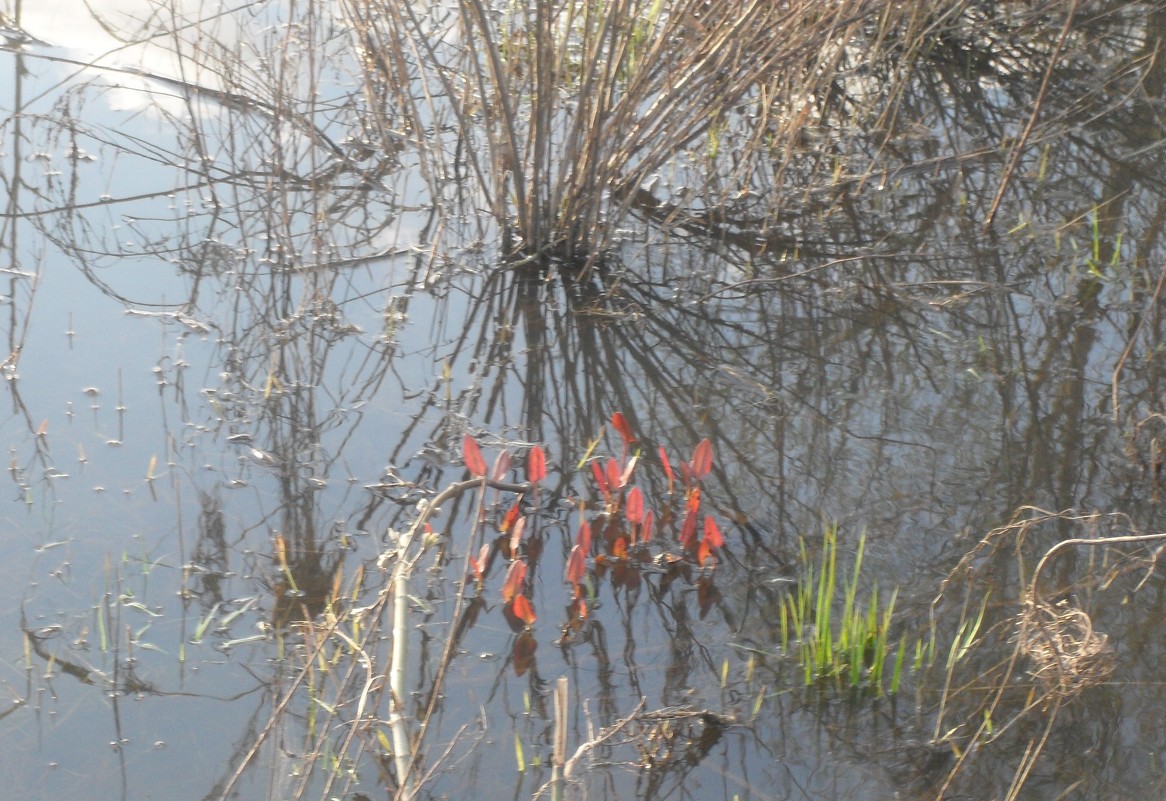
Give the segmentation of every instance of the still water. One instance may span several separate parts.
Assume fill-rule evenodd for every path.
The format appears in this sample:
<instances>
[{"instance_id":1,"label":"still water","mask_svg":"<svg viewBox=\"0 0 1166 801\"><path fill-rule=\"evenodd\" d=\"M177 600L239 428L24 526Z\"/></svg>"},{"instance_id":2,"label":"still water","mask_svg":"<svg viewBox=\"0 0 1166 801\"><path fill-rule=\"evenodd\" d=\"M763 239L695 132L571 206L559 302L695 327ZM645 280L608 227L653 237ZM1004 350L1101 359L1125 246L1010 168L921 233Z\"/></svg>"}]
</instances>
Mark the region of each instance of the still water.
<instances>
[{"instance_id":1,"label":"still water","mask_svg":"<svg viewBox=\"0 0 1166 801\"><path fill-rule=\"evenodd\" d=\"M1161 58L1162 8L1126 2L1070 19L1072 55L1051 62L1067 11L1050 5L1042 35L1001 18L980 64L973 6L898 91L886 126L821 118L787 147L781 169L747 176L733 166L734 126L678 155L624 203L609 202L604 258L510 258L492 204L496 185L474 179L464 151L489 139L446 140L452 115L392 121L370 113L344 6L258 4L219 17L175 4L171 38L149 34L124 8L77 4L58 28L27 12L0 54L4 118L0 172L7 190L0 247L8 489L0 545L0 770L12 798L389 798L399 785L388 692L393 633L387 603L400 538L428 497L466 477L465 436L513 460L499 478L523 483L531 449L543 448L550 468L537 493L462 493L434 516L408 585L406 729L429 717L414 768L422 797L551 796L556 681L567 678L565 797L783 799L1152 797L1165 783L1158 543L1163 486ZM834 656L843 667L807 668L806 653L856 605L876 636ZM627 474L659 522L646 545L615 485ZM525 627L502 598L511 555L528 569L521 589L537 619ZM686 517L713 520L727 542L712 554L684 547ZM566 579L582 521L594 531L583 578ZM518 500L527 526L515 551L502 519ZM835 614L793 622L799 592ZM714 455L707 477L685 481L706 438ZM1061 540L1127 537L1102 545L1070 543L1036 565ZM481 582L465 567L489 543ZM821 587L836 553L835 604Z\"/></svg>"}]
</instances>

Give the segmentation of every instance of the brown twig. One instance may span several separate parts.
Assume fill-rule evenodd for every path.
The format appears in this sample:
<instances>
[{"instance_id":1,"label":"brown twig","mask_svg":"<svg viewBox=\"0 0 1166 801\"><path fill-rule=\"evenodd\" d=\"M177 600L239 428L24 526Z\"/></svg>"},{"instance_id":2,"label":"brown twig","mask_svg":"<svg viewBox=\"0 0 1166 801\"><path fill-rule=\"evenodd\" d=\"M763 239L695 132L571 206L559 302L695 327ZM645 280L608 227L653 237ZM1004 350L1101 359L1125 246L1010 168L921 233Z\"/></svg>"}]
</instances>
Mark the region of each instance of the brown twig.
<instances>
[{"instance_id":1,"label":"brown twig","mask_svg":"<svg viewBox=\"0 0 1166 801\"><path fill-rule=\"evenodd\" d=\"M1166 266L1164 266L1154 291L1147 306L1147 311L1143 313L1134 331L1126 345L1113 370L1111 381L1111 400L1113 419L1115 423L1119 421L1119 402L1118 397L1121 373L1145 325L1148 310L1156 308L1166 283Z\"/></svg>"},{"instance_id":2,"label":"brown twig","mask_svg":"<svg viewBox=\"0 0 1166 801\"><path fill-rule=\"evenodd\" d=\"M580 745L570 759L564 764L563 773L564 779L570 779L577 762L591 751L618 733L635 720L646 705L646 698L641 698L639 702L629 715L606 727L588 741Z\"/></svg>"},{"instance_id":3,"label":"brown twig","mask_svg":"<svg viewBox=\"0 0 1166 801\"><path fill-rule=\"evenodd\" d=\"M1027 124L1020 137L1014 144L1008 164L1002 176L998 190L981 231L985 233L990 229L1012 176L1018 165L1026 144L1036 125L1053 73L1072 27L1079 0L1073 0L1056 45L1048 63Z\"/></svg>"}]
</instances>

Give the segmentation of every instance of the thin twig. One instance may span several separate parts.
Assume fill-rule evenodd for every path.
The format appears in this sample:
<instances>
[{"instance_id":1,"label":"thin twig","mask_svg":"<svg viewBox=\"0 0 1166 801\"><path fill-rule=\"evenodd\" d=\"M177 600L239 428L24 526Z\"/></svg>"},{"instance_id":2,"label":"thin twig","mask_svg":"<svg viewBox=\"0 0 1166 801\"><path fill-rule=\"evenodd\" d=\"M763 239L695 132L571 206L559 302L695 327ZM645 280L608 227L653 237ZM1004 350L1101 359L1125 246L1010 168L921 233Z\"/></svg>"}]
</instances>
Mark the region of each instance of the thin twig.
<instances>
[{"instance_id":1,"label":"thin twig","mask_svg":"<svg viewBox=\"0 0 1166 801\"><path fill-rule=\"evenodd\" d=\"M1073 0L1057 42L1046 69L1028 122L1019 139L1015 142L1009 162L1002 176L998 190L981 231L986 233L991 227L1004 195L1030 136L1036 125L1053 73L1066 42L1075 16L1079 0Z\"/></svg>"},{"instance_id":2,"label":"thin twig","mask_svg":"<svg viewBox=\"0 0 1166 801\"><path fill-rule=\"evenodd\" d=\"M1161 273L1156 287L1147 307L1147 312L1143 312L1138 324L1126 345L1114 368L1111 380L1111 401L1113 418L1114 422L1119 422L1119 402L1118 398L1120 377L1126 363L1145 325L1148 310L1156 308L1166 283L1166 266L1164 266Z\"/></svg>"},{"instance_id":3,"label":"thin twig","mask_svg":"<svg viewBox=\"0 0 1166 801\"><path fill-rule=\"evenodd\" d=\"M313 663L320 653L338 624L338 622L330 626L326 635L320 638L314 650L284 696L272 710L269 719L251 747L236 768L219 797L219 801L225 801L231 794L235 785L258 752L260 748L295 695L297 689L309 672Z\"/></svg>"},{"instance_id":4,"label":"thin twig","mask_svg":"<svg viewBox=\"0 0 1166 801\"><path fill-rule=\"evenodd\" d=\"M646 698L641 697L640 701L628 716L603 729L589 741L580 745L572 757L565 763L563 771L564 779L570 779L576 764L582 757L616 734L636 719L646 704Z\"/></svg>"}]
</instances>

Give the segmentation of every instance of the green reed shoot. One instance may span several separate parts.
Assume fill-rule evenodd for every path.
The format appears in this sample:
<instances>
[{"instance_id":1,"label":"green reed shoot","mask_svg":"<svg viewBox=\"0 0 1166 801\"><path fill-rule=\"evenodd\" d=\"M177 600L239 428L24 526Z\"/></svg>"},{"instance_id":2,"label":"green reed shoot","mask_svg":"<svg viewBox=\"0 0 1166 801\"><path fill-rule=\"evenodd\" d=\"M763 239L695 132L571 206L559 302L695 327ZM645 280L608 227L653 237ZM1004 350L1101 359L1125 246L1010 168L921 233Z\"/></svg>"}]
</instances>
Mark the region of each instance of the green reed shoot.
<instances>
[{"instance_id":1,"label":"green reed shoot","mask_svg":"<svg viewBox=\"0 0 1166 801\"><path fill-rule=\"evenodd\" d=\"M816 563L810 558L804 539L800 544L800 572L793 590L784 598L779 610L782 653L791 654L791 637L795 642L793 651L798 657L804 684L808 686L821 679L830 679L854 687L869 686L879 695L883 694L885 667L889 654L889 636L897 595L896 590L885 604L881 604L877 584L872 588L865 603L860 602L859 593L866 535L860 536L856 556L848 578L843 581L839 598L837 528L832 526L825 531L821 555ZM891 677L892 693L898 690L907 643L900 642Z\"/></svg>"},{"instance_id":2,"label":"green reed shoot","mask_svg":"<svg viewBox=\"0 0 1166 801\"><path fill-rule=\"evenodd\" d=\"M983 621L989 596L985 595L981 603L978 613L974 619L962 619L958 628L950 649L947 662L947 668L950 669L965 657L975 641Z\"/></svg>"},{"instance_id":3,"label":"green reed shoot","mask_svg":"<svg viewBox=\"0 0 1166 801\"><path fill-rule=\"evenodd\" d=\"M895 660L889 691L892 696L898 693L900 686L903 666L906 653L906 638L901 639Z\"/></svg>"},{"instance_id":4,"label":"green reed shoot","mask_svg":"<svg viewBox=\"0 0 1166 801\"><path fill-rule=\"evenodd\" d=\"M103 654L109 651L109 641L106 620L108 596L103 596L98 606L97 610L96 618L99 636L100 649Z\"/></svg>"},{"instance_id":5,"label":"green reed shoot","mask_svg":"<svg viewBox=\"0 0 1166 801\"><path fill-rule=\"evenodd\" d=\"M518 773L524 773L526 769L526 763L524 754L524 750L520 736L516 732L515 737L516 765Z\"/></svg>"}]
</instances>

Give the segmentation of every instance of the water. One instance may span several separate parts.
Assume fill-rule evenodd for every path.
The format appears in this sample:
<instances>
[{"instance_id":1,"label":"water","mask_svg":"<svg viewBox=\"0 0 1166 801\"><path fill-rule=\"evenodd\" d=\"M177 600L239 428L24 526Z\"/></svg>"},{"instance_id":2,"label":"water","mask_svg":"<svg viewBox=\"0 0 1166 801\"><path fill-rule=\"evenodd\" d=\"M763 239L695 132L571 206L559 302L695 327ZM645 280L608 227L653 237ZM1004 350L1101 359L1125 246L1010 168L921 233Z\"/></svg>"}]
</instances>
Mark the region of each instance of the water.
<instances>
[{"instance_id":1,"label":"water","mask_svg":"<svg viewBox=\"0 0 1166 801\"><path fill-rule=\"evenodd\" d=\"M481 529L472 492L446 504L411 583L407 707L419 717L441 679L419 764L429 798L492 792L531 798L551 777L554 681L569 678L568 753L609 733L574 764L568 796L773 798L1004 797L1021 771L1025 798L1144 796L1162 783L1156 543L1069 548L1045 567L1039 596L1024 595L1036 562L1057 540L1161 531L1158 186L1153 66L1134 61L1159 18L1130 12L1078 20L1077 36L1105 58L1061 66L1036 130L985 230L1010 152L995 143L1025 128L1044 70L973 80L938 57L905 88L892 148L845 128L813 127L785 174L752 176L730 204L710 205L698 152L679 158L619 225L612 254L581 275L569 261L501 262L498 226L469 170L443 176L406 130L363 128L350 43L325 6L312 6L293 30L279 8L260 6L204 35L241 56L248 80L270 79L303 104L289 117L228 98L215 70L186 78L210 90L187 102L173 78L173 44L116 50L120 71L83 66L103 47L100 31L5 53L3 176L10 193L3 229L8 475L0 590L0 771L17 797L189 798L383 798L395 787L386 673L392 638L384 609L394 538L414 520L418 501L464 477L462 437L514 453L514 482L533 443L547 449L551 472L528 511L524 553L536 623L525 633L502 610L503 555L495 555L480 591L459 581L472 536L492 542L513 494L487 492ZM829 527L838 528L840 587L864 541L860 604L878 587L877 616L895 596L886 669L904 647L902 691L879 694L864 663L857 692L840 676L804 686L796 641L782 654L782 606L823 551ZM661 519L655 543L620 562L587 458L627 460L610 415L627 416L642 456L632 479ZM1070 685L1042 684L1033 652L1011 660L1026 599L1087 618L1104 642ZM705 436L716 454L700 498L729 541L714 571L681 557L682 489L671 492L657 450L663 446L677 472ZM581 622L563 571L584 515L595 529ZM1068 647L1097 642L1061 620Z\"/></svg>"}]
</instances>

